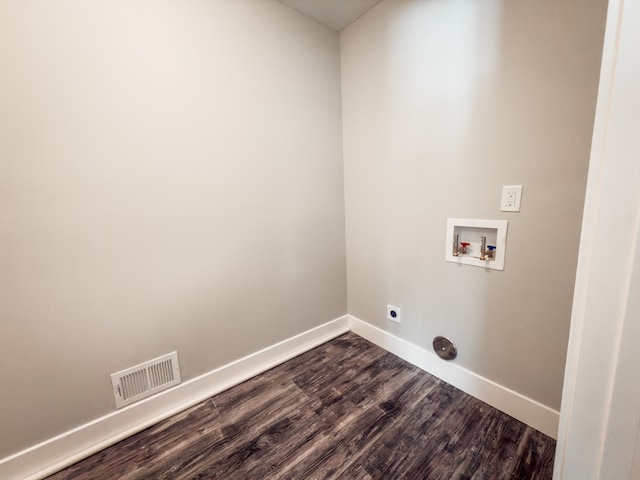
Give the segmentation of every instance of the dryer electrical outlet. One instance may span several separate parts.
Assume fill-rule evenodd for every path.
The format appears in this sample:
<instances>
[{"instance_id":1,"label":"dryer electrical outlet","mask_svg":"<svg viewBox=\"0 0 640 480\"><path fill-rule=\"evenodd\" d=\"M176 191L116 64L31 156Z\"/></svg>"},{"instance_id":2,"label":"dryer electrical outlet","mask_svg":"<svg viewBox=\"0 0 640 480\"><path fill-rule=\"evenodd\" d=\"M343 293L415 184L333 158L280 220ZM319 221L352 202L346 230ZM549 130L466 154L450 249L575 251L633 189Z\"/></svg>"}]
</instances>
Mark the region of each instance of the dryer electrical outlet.
<instances>
[{"instance_id":1,"label":"dryer electrical outlet","mask_svg":"<svg viewBox=\"0 0 640 480\"><path fill-rule=\"evenodd\" d=\"M387 304L387 319L394 322L400 323L400 313L401 313L400 309L391 305Z\"/></svg>"}]
</instances>

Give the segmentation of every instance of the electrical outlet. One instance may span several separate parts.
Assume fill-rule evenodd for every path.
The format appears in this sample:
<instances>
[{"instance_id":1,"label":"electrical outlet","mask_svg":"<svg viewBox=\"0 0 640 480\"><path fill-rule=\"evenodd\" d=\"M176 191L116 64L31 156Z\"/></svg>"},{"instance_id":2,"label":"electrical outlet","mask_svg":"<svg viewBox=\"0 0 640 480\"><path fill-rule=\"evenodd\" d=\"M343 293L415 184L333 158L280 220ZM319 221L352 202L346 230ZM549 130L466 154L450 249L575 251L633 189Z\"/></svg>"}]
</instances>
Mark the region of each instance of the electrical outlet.
<instances>
[{"instance_id":1,"label":"electrical outlet","mask_svg":"<svg viewBox=\"0 0 640 480\"><path fill-rule=\"evenodd\" d=\"M399 308L387 304L387 319L395 322L400 323L400 314L401 312Z\"/></svg>"},{"instance_id":2,"label":"electrical outlet","mask_svg":"<svg viewBox=\"0 0 640 480\"><path fill-rule=\"evenodd\" d=\"M500 211L519 212L520 210L520 206L522 194L522 186L503 186L502 192L501 203Z\"/></svg>"}]
</instances>

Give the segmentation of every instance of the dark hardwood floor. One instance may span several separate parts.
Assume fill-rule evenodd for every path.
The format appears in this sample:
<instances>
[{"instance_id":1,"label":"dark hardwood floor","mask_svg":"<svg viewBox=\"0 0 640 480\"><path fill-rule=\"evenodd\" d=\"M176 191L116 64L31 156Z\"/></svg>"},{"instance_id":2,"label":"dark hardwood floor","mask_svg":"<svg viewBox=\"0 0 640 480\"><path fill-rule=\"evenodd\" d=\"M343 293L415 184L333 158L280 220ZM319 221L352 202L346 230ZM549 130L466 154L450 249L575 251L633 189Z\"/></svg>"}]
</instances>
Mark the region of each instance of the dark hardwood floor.
<instances>
[{"instance_id":1,"label":"dark hardwood floor","mask_svg":"<svg viewBox=\"0 0 640 480\"><path fill-rule=\"evenodd\" d=\"M48 478L52 480L117 479L369 479L446 480L551 479L555 445L554 440L426 373L352 333L347 333L121 442Z\"/></svg>"}]
</instances>

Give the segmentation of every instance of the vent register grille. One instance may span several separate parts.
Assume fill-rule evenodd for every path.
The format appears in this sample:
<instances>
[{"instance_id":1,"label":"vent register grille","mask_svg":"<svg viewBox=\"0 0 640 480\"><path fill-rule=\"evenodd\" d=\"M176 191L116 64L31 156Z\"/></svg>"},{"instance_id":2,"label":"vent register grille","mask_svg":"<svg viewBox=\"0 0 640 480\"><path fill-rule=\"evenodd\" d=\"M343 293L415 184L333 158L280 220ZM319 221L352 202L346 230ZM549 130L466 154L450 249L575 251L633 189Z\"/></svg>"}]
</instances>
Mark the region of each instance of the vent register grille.
<instances>
[{"instance_id":1,"label":"vent register grille","mask_svg":"<svg viewBox=\"0 0 640 480\"><path fill-rule=\"evenodd\" d=\"M117 409L147 397L178 384L181 382L177 352L171 353L157 358L133 367L118 372L111 375L111 379Z\"/></svg>"}]
</instances>

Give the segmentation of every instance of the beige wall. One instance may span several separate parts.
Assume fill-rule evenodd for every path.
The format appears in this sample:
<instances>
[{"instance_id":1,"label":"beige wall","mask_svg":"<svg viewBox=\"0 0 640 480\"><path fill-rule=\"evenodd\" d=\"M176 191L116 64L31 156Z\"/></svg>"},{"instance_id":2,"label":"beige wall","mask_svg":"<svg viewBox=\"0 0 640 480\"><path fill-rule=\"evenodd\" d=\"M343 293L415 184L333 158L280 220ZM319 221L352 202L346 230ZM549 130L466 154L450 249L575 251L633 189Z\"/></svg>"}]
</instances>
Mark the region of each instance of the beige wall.
<instances>
[{"instance_id":1,"label":"beige wall","mask_svg":"<svg viewBox=\"0 0 640 480\"><path fill-rule=\"evenodd\" d=\"M581 219L594 112L606 6L606 1L561 1L385 0L341 34L347 252L349 313L428 349L435 335L447 335L459 346L458 364L551 407L559 409L571 309ZM444 262L446 217L509 219L505 271L499 272ZM501 185L524 185L521 214L499 212ZM386 303L402 308L402 323L398 325L386 321Z\"/></svg>"},{"instance_id":2,"label":"beige wall","mask_svg":"<svg viewBox=\"0 0 640 480\"><path fill-rule=\"evenodd\" d=\"M552 407L559 408L606 1L386 0L341 34L341 59L337 34L271 0L111 0L63 0L53 3L17 0L0 3L0 370L5 386L0 399L0 458L114 410L108 374L175 349L179 351L185 380L346 313L348 292L350 313L428 349L434 335L449 335L459 346L459 364ZM444 263L446 217L494 218L510 220L505 272ZM506 184L525 185L521 214L499 213L500 187ZM402 307L402 325L385 323L385 303ZM345 281L345 201L348 257L348 286ZM342 63L343 127L341 121L340 59ZM343 144L346 197L343 188Z\"/></svg>"},{"instance_id":3,"label":"beige wall","mask_svg":"<svg viewBox=\"0 0 640 480\"><path fill-rule=\"evenodd\" d=\"M18 0L0 2L0 322L0 375L3 385L0 401L0 458L114 410L109 374L175 349L179 352L185 380L346 313L343 175L342 164L338 35L273 0L108 0L64 0L53 2Z\"/></svg>"}]
</instances>

